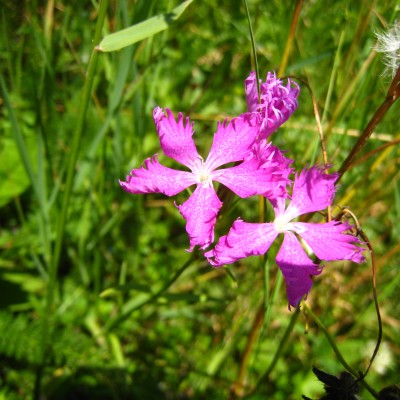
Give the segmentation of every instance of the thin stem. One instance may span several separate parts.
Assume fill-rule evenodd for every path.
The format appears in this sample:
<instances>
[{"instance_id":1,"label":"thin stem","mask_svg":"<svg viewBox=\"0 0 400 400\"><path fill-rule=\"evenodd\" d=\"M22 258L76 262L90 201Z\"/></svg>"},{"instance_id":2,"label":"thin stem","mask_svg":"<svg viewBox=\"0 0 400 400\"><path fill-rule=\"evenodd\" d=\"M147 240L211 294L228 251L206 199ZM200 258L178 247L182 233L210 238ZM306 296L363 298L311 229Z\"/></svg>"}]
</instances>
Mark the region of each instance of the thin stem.
<instances>
[{"instance_id":1,"label":"thin stem","mask_svg":"<svg viewBox=\"0 0 400 400\"><path fill-rule=\"evenodd\" d=\"M360 379L364 379L368 372L379 350L383 335L382 321L379 307L377 294L376 275L376 269L375 254L372 245L364 231L362 229L355 215L348 209L342 209L341 215L349 214L352 218L356 227L357 233L362 239L367 246L370 252L371 261L372 269L372 285L374 304L377 316L378 324L378 336L376 345L368 366L366 370Z\"/></svg>"},{"instance_id":2,"label":"thin stem","mask_svg":"<svg viewBox=\"0 0 400 400\"><path fill-rule=\"evenodd\" d=\"M350 82L343 93L339 98L338 102L334 110L333 109L333 114L325 131L326 136L329 137L332 132L337 120L342 112L348 105L352 96L358 88L358 84L365 75L377 52L372 51L359 70L355 77Z\"/></svg>"},{"instance_id":3,"label":"thin stem","mask_svg":"<svg viewBox=\"0 0 400 400\"><path fill-rule=\"evenodd\" d=\"M360 137L356 143L348 156L339 169L339 177L337 181L338 182L346 171L350 168L353 163L355 158L362 150L378 124L383 118L387 112L395 102L400 96L400 68L399 68L393 80L389 89L386 97L371 119Z\"/></svg>"},{"instance_id":4,"label":"thin stem","mask_svg":"<svg viewBox=\"0 0 400 400\"><path fill-rule=\"evenodd\" d=\"M255 42L252 26L247 0L244 0L245 7L246 11L246 14L248 21L250 36L252 45L252 49L255 66L256 78L257 82L258 100L259 104L261 100L260 95L260 81L258 64L257 57Z\"/></svg>"},{"instance_id":5,"label":"thin stem","mask_svg":"<svg viewBox=\"0 0 400 400\"><path fill-rule=\"evenodd\" d=\"M268 377L276 365L286 345L290 335L293 330L294 327L298 317L300 313L300 307L298 307L292 315L292 316L288 325L280 342L277 350L272 361L267 370L262 377L259 382L260 383Z\"/></svg>"},{"instance_id":6,"label":"thin stem","mask_svg":"<svg viewBox=\"0 0 400 400\"><path fill-rule=\"evenodd\" d=\"M264 265L265 279L266 279L264 293L265 298L263 303L261 303L254 319L252 327L246 343L246 346L240 364L238 377L233 387L234 393L237 397L241 397L245 388L246 374L250 360L250 356L256 343L262 332L268 326L270 319L273 306L274 305L282 284L284 274L278 273L275 282L274 289L271 296L269 288L270 287L269 280L270 273L269 268L269 261L267 257L264 261Z\"/></svg>"},{"instance_id":7,"label":"thin stem","mask_svg":"<svg viewBox=\"0 0 400 400\"><path fill-rule=\"evenodd\" d=\"M261 377L253 390L244 397L250 397L256 393L259 389L263 382L265 382L275 367L285 348L289 338L293 330L298 317L300 313L300 307L298 307L293 314L286 329L272 360L265 373Z\"/></svg>"},{"instance_id":8,"label":"thin stem","mask_svg":"<svg viewBox=\"0 0 400 400\"><path fill-rule=\"evenodd\" d=\"M265 310L264 309L264 304L261 304L257 312L252 325L240 363L238 376L233 386L233 390L236 397L241 397L243 396L246 380L248 365L250 361L250 357L254 346L257 340L258 334L263 323Z\"/></svg>"},{"instance_id":9,"label":"thin stem","mask_svg":"<svg viewBox=\"0 0 400 400\"><path fill-rule=\"evenodd\" d=\"M353 162L349 169L350 169L362 163L374 155L390 147L395 145L400 144L400 137L399 139L395 139L392 141L384 144L367 153L362 157L358 158L357 160Z\"/></svg>"},{"instance_id":10,"label":"thin stem","mask_svg":"<svg viewBox=\"0 0 400 400\"><path fill-rule=\"evenodd\" d=\"M338 70L341 59L342 51L345 35L342 29L339 40L338 46L336 52L329 83L328 88L327 94L325 100L324 109L322 115L321 119L323 125L324 124L328 115L330 111L330 106L333 92L336 80Z\"/></svg>"},{"instance_id":11,"label":"thin stem","mask_svg":"<svg viewBox=\"0 0 400 400\"><path fill-rule=\"evenodd\" d=\"M326 140L324 134L316 100L313 94L312 90L307 81L297 77L293 76L288 76L288 78L296 79L303 83L308 90L310 94L313 106L314 115L317 125L319 135L320 139L321 148L325 170L328 170L329 164L326 147ZM327 211L327 221L331 221L331 206L328 206Z\"/></svg>"},{"instance_id":12,"label":"thin stem","mask_svg":"<svg viewBox=\"0 0 400 400\"><path fill-rule=\"evenodd\" d=\"M367 384L363 378L363 375L359 373L350 366L345 360L343 356L337 346L334 339L322 322L312 311L305 302L303 305L307 311L307 312L313 319L318 326L324 333L330 344L334 352L345 369L352 374L355 378L360 379L360 383L378 400L378 393L372 388Z\"/></svg>"},{"instance_id":13,"label":"thin stem","mask_svg":"<svg viewBox=\"0 0 400 400\"><path fill-rule=\"evenodd\" d=\"M326 166L326 169L329 165L327 154L326 145L326 141L324 135L320 117L316 100L313 94L312 90L307 81L298 77L294 76L287 76L287 78L294 79L300 81L308 90L310 94L313 106L314 116L317 124L318 132L320 137L321 149L325 168Z\"/></svg>"},{"instance_id":14,"label":"thin stem","mask_svg":"<svg viewBox=\"0 0 400 400\"><path fill-rule=\"evenodd\" d=\"M91 54L86 77L83 88L78 114L76 127L72 139L71 151L68 166L62 205L56 231L56 239L49 271L49 277L46 300L45 311L42 321L43 321L41 343L41 356L42 362L41 367L37 374L35 388L35 398L38 398L40 393L41 375L46 362L48 340L50 329L50 323L52 316L56 282L63 239L69 205L75 173L75 168L78 155L80 148L80 142L82 135L88 107L90 101L96 66L97 65L98 53L95 48L100 41L109 1L110 0L101 0L97 20Z\"/></svg>"},{"instance_id":15,"label":"thin stem","mask_svg":"<svg viewBox=\"0 0 400 400\"><path fill-rule=\"evenodd\" d=\"M109 320L109 322L105 327L105 331L109 332L118 325L125 320L134 312L146 305L153 302L158 299L161 295L173 285L183 273L192 263L196 259L197 255L196 251L194 251L191 256L174 275L168 282L157 291L142 301L127 308L123 313L113 320Z\"/></svg>"},{"instance_id":16,"label":"thin stem","mask_svg":"<svg viewBox=\"0 0 400 400\"><path fill-rule=\"evenodd\" d=\"M302 0L297 0L296 6L295 9L291 23L289 35L286 44L284 52L279 70L278 75L279 77L282 76L286 67L291 50L299 17L302 5Z\"/></svg>"},{"instance_id":17,"label":"thin stem","mask_svg":"<svg viewBox=\"0 0 400 400\"><path fill-rule=\"evenodd\" d=\"M58 221L56 240L51 267L51 273L54 277L57 272L61 250L68 210L72 189L76 163L80 148L80 144L86 117L87 110L89 105L98 56L98 51L94 49L100 41L102 29L105 18L109 0L101 0L93 44L94 43L88 67L86 78L83 89L76 128L72 140L72 145L70 157L68 165L66 182L59 222Z\"/></svg>"}]
</instances>

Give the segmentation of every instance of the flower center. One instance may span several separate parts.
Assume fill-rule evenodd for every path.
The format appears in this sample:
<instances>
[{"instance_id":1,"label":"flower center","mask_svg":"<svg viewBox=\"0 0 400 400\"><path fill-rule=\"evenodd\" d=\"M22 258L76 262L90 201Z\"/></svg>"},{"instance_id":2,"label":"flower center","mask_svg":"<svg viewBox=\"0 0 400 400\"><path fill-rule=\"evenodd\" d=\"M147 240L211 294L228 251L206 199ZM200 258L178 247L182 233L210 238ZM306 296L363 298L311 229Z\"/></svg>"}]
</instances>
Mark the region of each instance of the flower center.
<instances>
[{"instance_id":1,"label":"flower center","mask_svg":"<svg viewBox=\"0 0 400 400\"><path fill-rule=\"evenodd\" d=\"M203 159L199 156L199 159L195 164L192 169L193 174L195 175L198 182L199 183L201 183L205 185L211 185L212 183L212 171L208 168L207 163L205 163Z\"/></svg>"},{"instance_id":2,"label":"flower center","mask_svg":"<svg viewBox=\"0 0 400 400\"><path fill-rule=\"evenodd\" d=\"M289 225L290 219L284 214L279 216L275 219L274 224L275 230L281 233L282 233L290 229L290 223Z\"/></svg>"},{"instance_id":3,"label":"flower center","mask_svg":"<svg viewBox=\"0 0 400 400\"><path fill-rule=\"evenodd\" d=\"M290 207L287 209L281 214L276 217L274 221L274 226L276 230L277 231L281 233L282 233L289 230L296 231L295 227L291 224L291 221L297 217L299 213L296 207Z\"/></svg>"}]
</instances>

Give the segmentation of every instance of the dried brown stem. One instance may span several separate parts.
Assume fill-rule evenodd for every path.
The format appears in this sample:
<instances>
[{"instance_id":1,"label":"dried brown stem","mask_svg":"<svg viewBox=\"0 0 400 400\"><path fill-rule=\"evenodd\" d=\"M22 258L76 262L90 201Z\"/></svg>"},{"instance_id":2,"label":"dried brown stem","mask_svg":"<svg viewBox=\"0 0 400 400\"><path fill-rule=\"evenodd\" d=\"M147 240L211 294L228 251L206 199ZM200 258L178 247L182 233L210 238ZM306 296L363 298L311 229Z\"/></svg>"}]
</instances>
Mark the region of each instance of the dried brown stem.
<instances>
[{"instance_id":1,"label":"dried brown stem","mask_svg":"<svg viewBox=\"0 0 400 400\"><path fill-rule=\"evenodd\" d=\"M245 350L244 350L240 364L238 376L236 381L233 386L232 390L235 397L242 397L244 393L245 386L247 374L248 365L250 360L251 353L258 336L259 330L263 324L264 318L264 305L263 302L260 306L254 319L252 327L247 341Z\"/></svg>"},{"instance_id":2,"label":"dried brown stem","mask_svg":"<svg viewBox=\"0 0 400 400\"><path fill-rule=\"evenodd\" d=\"M400 94L400 68L399 68L392 82L387 94L386 98L377 110L371 119L360 137L356 143L348 156L341 166L338 171L339 175L338 182L346 171L350 168L353 163L355 158L360 152L364 147L374 130L378 124L383 118L387 112L398 98L399 98Z\"/></svg>"},{"instance_id":3,"label":"dried brown stem","mask_svg":"<svg viewBox=\"0 0 400 400\"><path fill-rule=\"evenodd\" d=\"M279 71L278 72L278 76L282 75L286 67L291 50L299 17L302 5L302 0L297 0L296 5L291 24L290 29L289 35L287 40Z\"/></svg>"},{"instance_id":4,"label":"dried brown stem","mask_svg":"<svg viewBox=\"0 0 400 400\"><path fill-rule=\"evenodd\" d=\"M389 147L393 146L397 144L400 144L400 139L396 139L392 141L384 144L381 146L369 152L362 157L353 162L353 164L349 167L351 168L359 164L360 164L372 156L384 150Z\"/></svg>"}]
</instances>

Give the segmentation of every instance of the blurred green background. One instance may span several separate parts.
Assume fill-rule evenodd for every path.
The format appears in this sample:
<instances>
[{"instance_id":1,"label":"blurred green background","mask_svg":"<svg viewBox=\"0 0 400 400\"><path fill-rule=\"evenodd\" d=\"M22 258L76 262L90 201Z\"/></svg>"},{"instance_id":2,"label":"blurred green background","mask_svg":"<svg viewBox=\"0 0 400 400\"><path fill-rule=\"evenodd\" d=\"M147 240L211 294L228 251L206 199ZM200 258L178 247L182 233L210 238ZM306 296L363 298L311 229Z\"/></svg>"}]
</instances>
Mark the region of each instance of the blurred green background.
<instances>
[{"instance_id":1,"label":"blurred green background","mask_svg":"<svg viewBox=\"0 0 400 400\"><path fill-rule=\"evenodd\" d=\"M288 311L284 284L274 262L251 257L221 270L210 267L200 253L191 258L185 224L176 207L188 197L186 192L171 199L161 195L129 195L120 188L118 181L156 152L162 162L172 165L161 153L151 113L156 105L189 115L195 123L195 139L200 152L206 157L217 121L245 112L244 81L254 66L244 2L238 1L195 0L168 30L117 52L99 53L76 165L73 170L72 190L58 264L54 266L54 245L60 238L60 225L70 155L81 109L81 98L93 42L99 6L97 1L2 0L0 4L0 67L2 82L0 113L0 399L36 398L49 399L236 399L258 387L249 399L300 399L302 394L318 399L324 390L311 371L313 365L335 375L344 370L325 336L304 309ZM337 170L386 95L392 77L382 75L384 68L381 56L374 53L375 32L381 32L399 16L400 7L398 1L339 1L303 0L291 51L281 76L294 75L308 81L321 112L331 170ZM377 256L377 287L384 334L379 354L366 379L376 391L399 382L400 324L399 266L400 204L399 167L399 103L395 104L378 126L358 162L341 180L334 204L351 208L372 244ZM360 265L345 262L329 263L316 281L306 303L331 332L348 363L357 371L365 370L376 343L378 327L373 301L371 264ZM279 71L297 2L248 0L261 75L263 79L268 71ZM299 109L271 139L294 160L296 169L322 161L319 138L309 91L300 83ZM102 37L174 8L179 1L109 1ZM235 218L258 221L258 198L238 200L217 226L217 237L226 233ZM363 388L361 398L373 397Z\"/></svg>"}]
</instances>

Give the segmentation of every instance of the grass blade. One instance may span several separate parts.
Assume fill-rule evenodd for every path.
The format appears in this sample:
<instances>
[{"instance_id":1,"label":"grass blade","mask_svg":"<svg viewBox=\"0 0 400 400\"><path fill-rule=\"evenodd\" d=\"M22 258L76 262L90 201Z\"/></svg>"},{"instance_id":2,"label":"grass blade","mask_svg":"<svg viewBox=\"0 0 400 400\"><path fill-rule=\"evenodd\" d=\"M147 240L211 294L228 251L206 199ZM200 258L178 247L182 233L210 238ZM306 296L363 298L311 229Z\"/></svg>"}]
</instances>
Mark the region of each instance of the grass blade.
<instances>
[{"instance_id":1,"label":"grass blade","mask_svg":"<svg viewBox=\"0 0 400 400\"><path fill-rule=\"evenodd\" d=\"M109 35L104 38L97 47L97 50L104 52L116 51L131 45L165 30L175 21L180 17L187 7L191 4L193 0L187 0L168 13L158 15L130 27Z\"/></svg>"}]
</instances>

